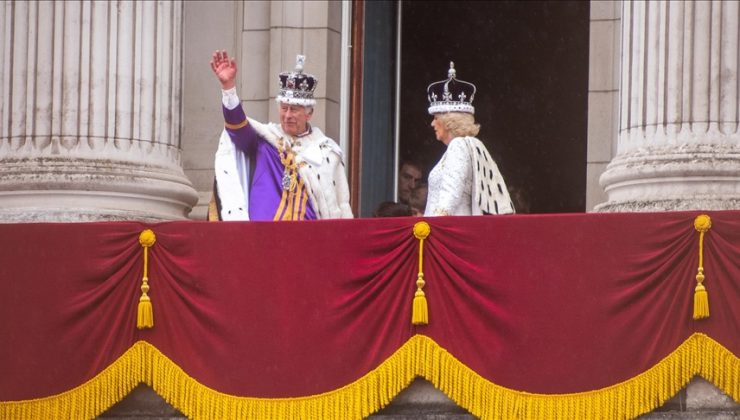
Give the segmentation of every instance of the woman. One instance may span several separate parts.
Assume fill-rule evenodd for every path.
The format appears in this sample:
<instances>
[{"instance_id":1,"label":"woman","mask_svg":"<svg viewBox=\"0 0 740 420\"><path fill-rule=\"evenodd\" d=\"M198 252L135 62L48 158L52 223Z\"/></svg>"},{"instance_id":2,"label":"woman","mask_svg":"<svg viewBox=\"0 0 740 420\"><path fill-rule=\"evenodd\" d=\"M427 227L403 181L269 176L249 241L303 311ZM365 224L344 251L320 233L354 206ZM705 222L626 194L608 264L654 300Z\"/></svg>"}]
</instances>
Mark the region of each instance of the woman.
<instances>
[{"instance_id":1,"label":"woman","mask_svg":"<svg viewBox=\"0 0 740 420\"><path fill-rule=\"evenodd\" d=\"M505 182L493 159L482 142L475 137L481 127L475 123L472 103L476 89L473 84L456 79L455 64L451 62L447 80L433 83L428 87L429 113L434 116L431 125L435 132L436 138L447 146L447 151L428 175L428 196L425 216L499 214L512 214L514 210Z\"/></svg>"}]
</instances>

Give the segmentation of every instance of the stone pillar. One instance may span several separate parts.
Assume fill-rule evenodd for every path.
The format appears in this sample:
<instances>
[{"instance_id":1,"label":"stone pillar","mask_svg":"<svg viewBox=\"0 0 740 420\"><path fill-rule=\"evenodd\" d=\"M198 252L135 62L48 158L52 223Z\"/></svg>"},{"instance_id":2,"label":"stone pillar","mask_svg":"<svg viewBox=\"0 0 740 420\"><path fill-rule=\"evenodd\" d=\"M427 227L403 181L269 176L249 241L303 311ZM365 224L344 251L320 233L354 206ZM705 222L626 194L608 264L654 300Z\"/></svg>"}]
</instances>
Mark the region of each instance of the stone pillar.
<instances>
[{"instance_id":1,"label":"stone pillar","mask_svg":"<svg viewBox=\"0 0 740 420\"><path fill-rule=\"evenodd\" d=\"M181 1L142 2L3 1L0 5L0 98L0 222L36 221L161 220L185 218L198 197L180 167L180 147Z\"/></svg>"},{"instance_id":2,"label":"stone pillar","mask_svg":"<svg viewBox=\"0 0 740 420\"><path fill-rule=\"evenodd\" d=\"M617 154L599 180L608 195L608 201L597 206L596 211L654 211L704 209L740 209L740 133L738 129L738 103L740 86L738 82L738 43L739 7L736 1L653 1L649 2L623 2L620 111Z\"/></svg>"}]
</instances>

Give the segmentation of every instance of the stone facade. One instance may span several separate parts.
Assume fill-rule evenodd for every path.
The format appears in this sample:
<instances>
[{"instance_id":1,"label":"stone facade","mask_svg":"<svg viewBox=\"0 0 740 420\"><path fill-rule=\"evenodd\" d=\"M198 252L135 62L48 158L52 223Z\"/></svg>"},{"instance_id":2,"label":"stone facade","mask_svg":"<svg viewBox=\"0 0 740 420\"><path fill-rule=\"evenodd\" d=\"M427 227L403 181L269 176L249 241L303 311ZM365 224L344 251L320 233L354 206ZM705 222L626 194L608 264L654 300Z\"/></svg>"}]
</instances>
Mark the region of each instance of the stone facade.
<instances>
[{"instance_id":1,"label":"stone facade","mask_svg":"<svg viewBox=\"0 0 740 420\"><path fill-rule=\"evenodd\" d=\"M0 57L0 221L157 220L186 218L204 219L213 181L213 156L222 124L219 87L207 63L213 50L226 49L239 59L240 78L237 87L247 114L261 121L276 120L276 74L293 66L296 53L307 55L306 70L320 79L314 123L340 142L342 97L339 74L345 49L342 39L348 27L347 3L335 1L251 1L59 2L1 2ZM591 1L590 65L588 101L587 209L619 211L738 208L740 197L738 135L738 2L649 2ZM740 418L738 405L701 379L696 379L662 409L643 418ZM471 417L426 381L418 379L387 408L370 417L378 419ZM108 418L183 418L143 385L101 417Z\"/></svg>"},{"instance_id":2,"label":"stone facade","mask_svg":"<svg viewBox=\"0 0 740 420\"><path fill-rule=\"evenodd\" d=\"M621 16L621 1L592 1L590 12L588 108L587 143L587 176L586 209L590 211L597 205L606 201L608 197L599 183L599 178L616 152L617 136L617 122L619 118L619 87Z\"/></svg>"}]
</instances>

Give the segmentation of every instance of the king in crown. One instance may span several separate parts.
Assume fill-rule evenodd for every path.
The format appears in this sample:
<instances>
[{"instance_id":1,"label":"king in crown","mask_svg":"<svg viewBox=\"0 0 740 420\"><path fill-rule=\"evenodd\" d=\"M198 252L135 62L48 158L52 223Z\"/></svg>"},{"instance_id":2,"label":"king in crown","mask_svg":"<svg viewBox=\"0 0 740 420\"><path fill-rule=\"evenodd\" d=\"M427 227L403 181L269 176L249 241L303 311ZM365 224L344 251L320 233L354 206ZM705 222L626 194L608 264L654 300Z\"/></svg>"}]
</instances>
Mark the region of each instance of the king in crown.
<instances>
[{"instance_id":1,"label":"king in crown","mask_svg":"<svg viewBox=\"0 0 740 420\"><path fill-rule=\"evenodd\" d=\"M279 90L277 95L279 123L263 123L247 117L236 93L236 61L228 57L225 51L216 51L211 62L212 70L221 83L225 128L221 135L215 161L215 179L214 198L209 208L209 220L297 220L353 217L349 202L349 189L342 161L342 151L336 142L322 133L320 129L309 124L316 101L314 97L317 81L315 77L304 72L305 56L297 55L295 70L278 74Z\"/></svg>"}]
</instances>

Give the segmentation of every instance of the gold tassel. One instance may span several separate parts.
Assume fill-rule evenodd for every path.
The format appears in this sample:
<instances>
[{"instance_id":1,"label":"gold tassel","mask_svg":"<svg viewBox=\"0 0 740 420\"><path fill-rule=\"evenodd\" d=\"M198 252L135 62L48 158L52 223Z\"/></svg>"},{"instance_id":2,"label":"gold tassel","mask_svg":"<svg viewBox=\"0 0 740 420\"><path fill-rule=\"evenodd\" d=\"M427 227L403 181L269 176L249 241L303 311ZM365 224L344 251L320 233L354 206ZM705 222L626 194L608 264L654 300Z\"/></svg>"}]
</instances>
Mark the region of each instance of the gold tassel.
<instances>
[{"instance_id":1,"label":"gold tassel","mask_svg":"<svg viewBox=\"0 0 740 420\"><path fill-rule=\"evenodd\" d=\"M429 235L431 230L429 224L424 221L420 221L415 224L413 228L413 233L416 238L419 239L419 263L418 276L416 281L417 289L414 296L412 310L412 325L428 325L428 305L424 291L422 290L425 285L423 270L423 247L424 241Z\"/></svg>"},{"instance_id":2,"label":"gold tassel","mask_svg":"<svg viewBox=\"0 0 740 420\"><path fill-rule=\"evenodd\" d=\"M151 300L148 295L144 292L141 297L138 305L137 322L137 328L140 329L151 328L154 326L153 315L153 309L152 305ZM143 291L143 285L142 288Z\"/></svg>"},{"instance_id":3,"label":"gold tassel","mask_svg":"<svg viewBox=\"0 0 740 420\"><path fill-rule=\"evenodd\" d=\"M413 300L412 321L412 325L428 325L428 306L426 298L424 292L420 288L424 286L419 286L416 292ZM423 285L424 280L417 280L417 286L420 281Z\"/></svg>"},{"instance_id":4,"label":"gold tassel","mask_svg":"<svg viewBox=\"0 0 740 420\"><path fill-rule=\"evenodd\" d=\"M144 256L143 275L141 289L142 294L138 303L137 318L137 328L140 329L151 328L154 326L153 313L153 306L151 300L148 294L150 288L148 282L148 250L156 241L156 237L153 231L148 228L140 233L139 241L144 250Z\"/></svg>"},{"instance_id":5,"label":"gold tassel","mask_svg":"<svg viewBox=\"0 0 740 420\"><path fill-rule=\"evenodd\" d=\"M703 241L705 233L711 228L711 218L707 215L700 215L695 218L694 225L695 229L700 232L699 241L699 265L696 277L697 284L695 288L694 300L693 317L694 320L704 319L709 317L709 310L708 293L705 286L702 284L705 278L703 264Z\"/></svg>"},{"instance_id":6,"label":"gold tassel","mask_svg":"<svg viewBox=\"0 0 740 420\"><path fill-rule=\"evenodd\" d=\"M708 295L705 287L699 282L695 289L694 300L694 304L693 319L697 320L707 318L709 317L709 310ZM703 281L703 274L699 273L697 276L697 281L700 275Z\"/></svg>"}]
</instances>

